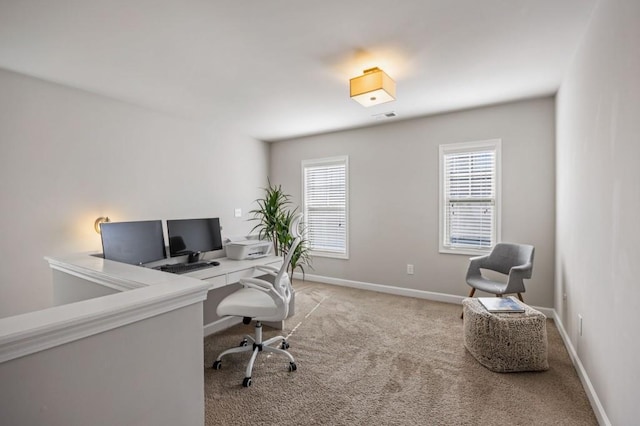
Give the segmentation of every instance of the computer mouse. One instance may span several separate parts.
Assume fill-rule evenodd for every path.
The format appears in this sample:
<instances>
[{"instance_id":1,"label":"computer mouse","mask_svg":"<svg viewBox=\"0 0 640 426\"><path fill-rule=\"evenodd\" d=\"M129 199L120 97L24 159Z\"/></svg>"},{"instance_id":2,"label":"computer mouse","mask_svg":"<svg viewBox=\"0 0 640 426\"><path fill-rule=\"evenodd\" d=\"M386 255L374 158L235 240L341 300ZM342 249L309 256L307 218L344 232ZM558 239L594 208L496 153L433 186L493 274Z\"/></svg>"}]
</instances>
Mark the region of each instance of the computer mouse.
<instances>
[{"instance_id":1,"label":"computer mouse","mask_svg":"<svg viewBox=\"0 0 640 426\"><path fill-rule=\"evenodd\" d=\"M219 262L215 261L211 261L207 263L210 265L215 266L219 266L220 264Z\"/></svg>"}]
</instances>

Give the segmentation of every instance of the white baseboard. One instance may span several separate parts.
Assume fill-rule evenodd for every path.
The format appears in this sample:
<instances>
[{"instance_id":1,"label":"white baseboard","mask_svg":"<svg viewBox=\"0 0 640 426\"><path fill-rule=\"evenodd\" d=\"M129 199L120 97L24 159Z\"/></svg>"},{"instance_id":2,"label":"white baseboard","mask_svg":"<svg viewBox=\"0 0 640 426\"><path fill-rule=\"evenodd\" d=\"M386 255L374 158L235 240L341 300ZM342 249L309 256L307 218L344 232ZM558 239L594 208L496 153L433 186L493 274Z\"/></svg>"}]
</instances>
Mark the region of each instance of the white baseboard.
<instances>
[{"instance_id":1,"label":"white baseboard","mask_svg":"<svg viewBox=\"0 0 640 426\"><path fill-rule=\"evenodd\" d=\"M334 278L310 274L306 273L304 279L311 281L340 286L360 289L396 295L419 298L429 300L448 303L457 304L461 305L466 296L462 296L412 289L386 285ZM551 308L532 306L535 309L540 311L548 318L554 318L555 310ZM302 279L302 273L295 272L293 277L297 279Z\"/></svg>"},{"instance_id":2,"label":"white baseboard","mask_svg":"<svg viewBox=\"0 0 640 426\"><path fill-rule=\"evenodd\" d=\"M236 317L230 316L228 317L224 317L217 320L204 326L203 335L205 337L220 331L231 327L242 322L242 317Z\"/></svg>"},{"instance_id":3,"label":"white baseboard","mask_svg":"<svg viewBox=\"0 0 640 426\"><path fill-rule=\"evenodd\" d=\"M563 341L587 395L595 415L600 425L610 426L611 423L600 401L584 367L565 329L563 324L555 310L554 311L554 321Z\"/></svg>"},{"instance_id":4,"label":"white baseboard","mask_svg":"<svg viewBox=\"0 0 640 426\"><path fill-rule=\"evenodd\" d=\"M334 278L309 274L305 274L304 279L315 282L379 292L396 295L412 297L447 303L460 304L466 297L441 293L418 290L378 284ZM574 347L573 346L555 309L551 308L532 306L541 312L548 318L553 319L557 327L586 393L596 417L600 425L610 426L611 424L584 367L581 362ZM296 271L294 278L299 279L303 279L303 275Z\"/></svg>"},{"instance_id":5,"label":"white baseboard","mask_svg":"<svg viewBox=\"0 0 640 426\"><path fill-rule=\"evenodd\" d=\"M465 297L421 290L410 289L392 286L349 280L314 275L306 273L305 280L322 283L360 289L390 294L431 300L456 304L461 304ZM302 273L295 272L293 277L297 279L302 279Z\"/></svg>"}]
</instances>

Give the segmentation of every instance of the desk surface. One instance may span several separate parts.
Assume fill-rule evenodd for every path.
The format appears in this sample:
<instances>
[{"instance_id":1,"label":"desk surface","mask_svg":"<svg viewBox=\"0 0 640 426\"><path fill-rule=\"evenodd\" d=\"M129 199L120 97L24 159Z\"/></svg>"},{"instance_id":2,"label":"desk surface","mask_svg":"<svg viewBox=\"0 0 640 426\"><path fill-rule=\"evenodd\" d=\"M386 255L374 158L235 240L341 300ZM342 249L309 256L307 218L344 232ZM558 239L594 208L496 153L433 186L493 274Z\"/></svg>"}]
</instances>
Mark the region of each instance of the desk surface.
<instances>
[{"instance_id":1,"label":"desk surface","mask_svg":"<svg viewBox=\"0 0 640 426\"><path fill-rule=\"evenodd\" d=\"M210 290L237 282L240 278L261 275L263 274L254 268L261 265L270 265L279 266L283 259L278 256L266 256L261 258L248 260L234 260L226 258L216 258L220 265L189 272L181 275L156 270L149 267L143 267L104 259L89 253L81 253L60 257L46 257L51 267L58 270L75 275L86 275L94 277L96 283L122 291L175 281L180 277L185 278L191 278L206 281L210 284Z\"/></svg>"},{"instance_id":2,"label":"desk surface","mask_svg":"<svg viewBox=\"0 0 640 426\"><path fill-rule=\"evenodd\" d=\"M198 289L205 288L207 293L213 290L238 283L240 279L265 275L255 266L270 265L280 267L284 258L276 256L270 256L249 260L234 260L226 258L216 258L220 265L181 274L175 274L153 269L153 265L142 267L104 259L87 253L81 253L60 257L47 257L50 267L56 271L53 276L53 296L54 304L59 305L81 301L93 297L98 297L102 300L112 300L114 294L104 297L106 291L122 293L118 296L126 298L142 289L153 291L156 287L159 291L167 286L179 293L191 287ZM215 315L218 299L206 297L203 307L203 320L206 336L231 325ZM282 322L271 325L277 328L282 328ZM81 283L77 282L74 277L81 278Z\"/></svg>"},{"instance_id":3,"label":"desk surface","mask_svg":"<svg viewBox=\"0 0 640 426\"><path fill-rule=\"evenodd\" d=\"M265 273L255 268L256 266L271 265L279 267L282 263L282 257L274 256L266 256L261 258L249 260L234 260L226 258L221 258L215 259L220 265L197 270L186 273L181 275L208 282L210 285L209 289L212 290L236 283L242 278L256 277Z\"/></svg>"},{"instance_id":4,"label":"desk surface","mask_svg":"<svg viewBox=\"0 0 640 426\"><path fill-rule=\"evenodd\" d=\"M196 270L183 274L182 275L205 280L209 278L227 274L231 274L256 267L262 265L280 265L282 261L282 258L277 256L264 256L266 257L248 260L235 260L227 258L223 258L211 259L218 261L221 265Z\"/></svg>"}]
</instances>

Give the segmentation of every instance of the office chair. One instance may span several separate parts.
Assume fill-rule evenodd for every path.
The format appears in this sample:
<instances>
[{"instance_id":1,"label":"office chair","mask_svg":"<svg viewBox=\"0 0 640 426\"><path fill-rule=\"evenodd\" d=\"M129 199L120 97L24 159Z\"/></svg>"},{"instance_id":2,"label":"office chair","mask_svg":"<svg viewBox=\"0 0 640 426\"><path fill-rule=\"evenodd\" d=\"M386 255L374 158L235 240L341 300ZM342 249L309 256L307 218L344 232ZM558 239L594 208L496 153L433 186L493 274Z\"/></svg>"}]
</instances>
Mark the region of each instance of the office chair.
<instances>
[{"instance_id":1,"label":"office chair","mask_svg":"<svg viewBox=\"0 0 640 426\"><path fill-rule=\"evenodd\" d=\"M525 292L524 279L530 279L532 274L534 255L534 246L514 243L497 243L488 255L471 258L466 277L467 284L472 286L469 297L473 297L476 290L492 293L499 297L508 294L516 294L520 300L524 302L521 292ZM486 278L482 274L481 269L495 271L508 276L506 283Z\"/></svg>"},{"instance_id":2,"label":"office chair","mask_svg":"<svg viewBox=\"0 0 640 426\"><path fill-rule=\"evenodd\" d=\"M287 272L288 265L294 252L301 239L299 225L302 219L302 213L297 213L291 220L289 230L293 240L280 268L261 266L256 266L268 275L269 281L259 278L246 278L239 281L244 287L224 298L218 305L216 313L220 316L236 316L243 317L243 324L248 324L255 319L255 337L246 335L238 347L228 349L219 354L212 367L215 371L221 369L221 358L227 354L245 352L253 352L245 371L245 377L242 383L244 387L251 386L252 382L251 378L253 366L258 354L262 351L285 355L290 359L288 368L290 372L296 371L297 368L294 357L286 350L290 347L284 336L277 336L262 342L262 321L278 321L287 319L292 292L291 282ZM276 342L280 343L279 347L270 346ZM249 341L253 343L249 347Z\"/></svg>"}]
</instances>

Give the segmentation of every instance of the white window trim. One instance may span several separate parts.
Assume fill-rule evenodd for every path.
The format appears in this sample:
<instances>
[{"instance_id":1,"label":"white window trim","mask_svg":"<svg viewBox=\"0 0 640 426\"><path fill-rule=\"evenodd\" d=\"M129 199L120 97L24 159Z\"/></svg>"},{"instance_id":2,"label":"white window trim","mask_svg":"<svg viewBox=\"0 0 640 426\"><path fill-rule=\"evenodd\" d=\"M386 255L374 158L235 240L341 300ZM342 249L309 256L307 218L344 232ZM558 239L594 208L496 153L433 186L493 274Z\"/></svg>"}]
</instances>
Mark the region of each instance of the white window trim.
<instances>
[{"instance_id":1,"label":"white window trim","mask_svg":"<svg viewBox=\"0 0 640 426\"><path fill-rule=\"evenodd\" d=\"M501 184L502 180L501 151L501 139L489 139L491 140L445 144L439 145L439 252L449 254L474 255L482 255L490 252L491 248L484 249L460 248L448 247L444 245L444 238L445 232L444 228L445 204L444 181L444 155L457 152L462 152L477 151L485 149L495 149L496 178L495 197L495 239L494 244L501 241Z\"/></svg>"},{"instance_id":2,"label":"white window trim","mask_svg":"<svg viewBox=\"0 0 640 426\"><path fill-rule=\"evenodd\" d=\"M316 159L302 160L301 165L301 169L302 209L305 214L304 221L306 224L305 173L305 168L311 166L320 165L345 164L345 217L346 221L345 244L345 253L340 253L315 250L310 250L309 253L312 256L333 258L342 259L349 259L349 246L350 223L349 210L349 160L348 156L334 156L336 157L331 157Z\"/></svg>"}]
</instances>

